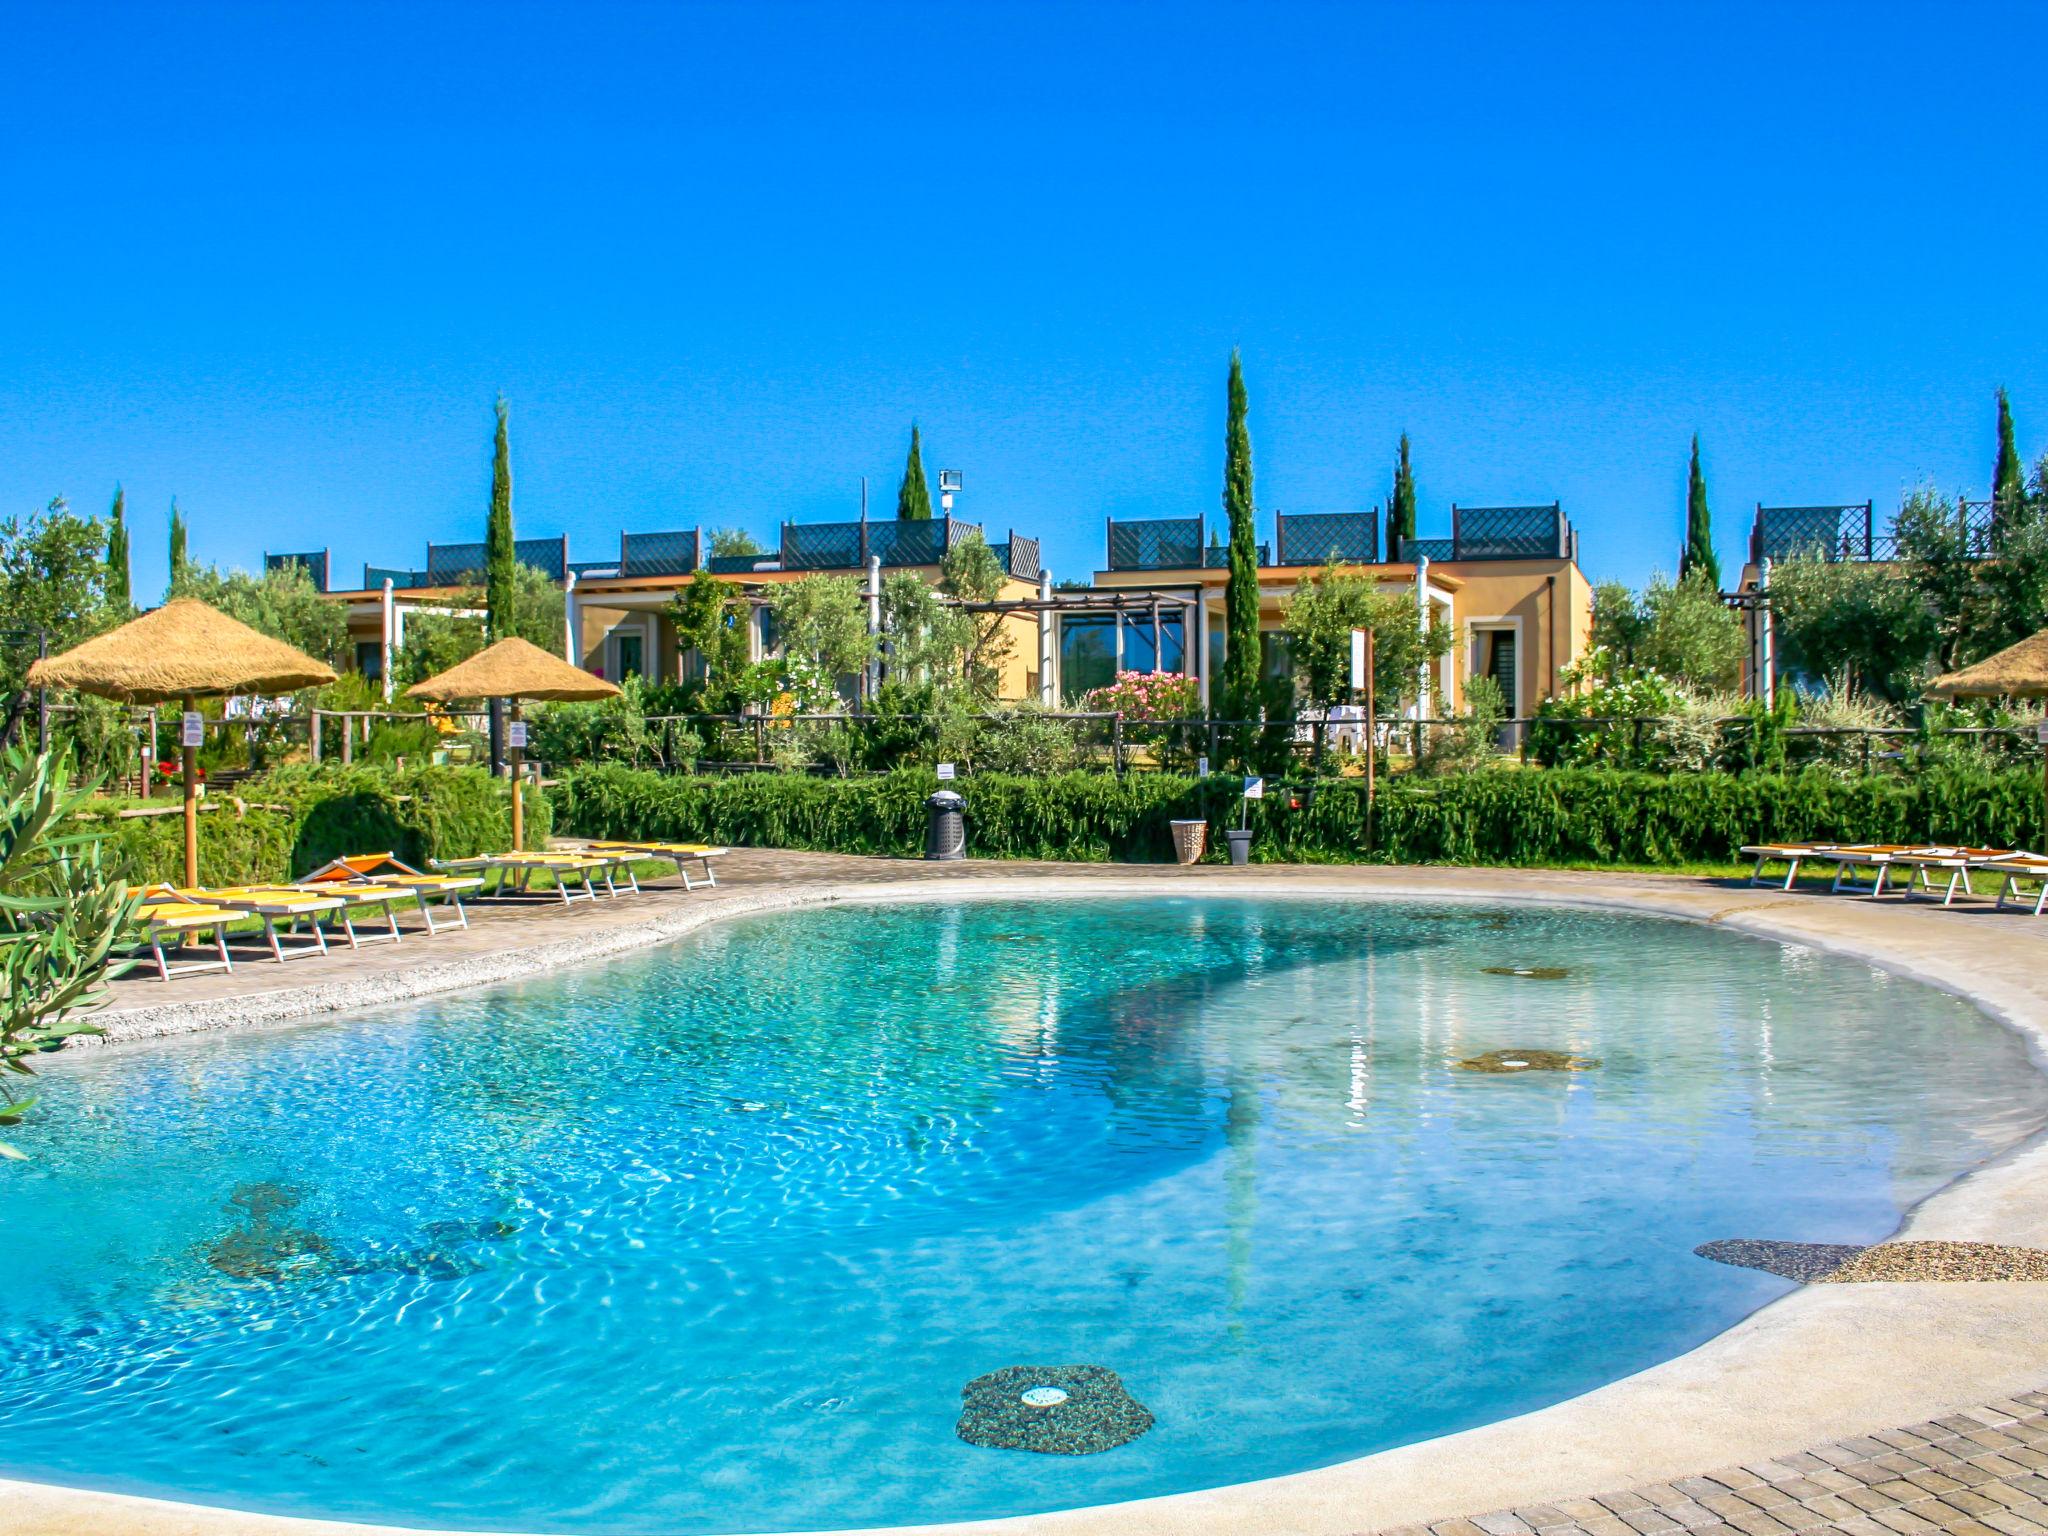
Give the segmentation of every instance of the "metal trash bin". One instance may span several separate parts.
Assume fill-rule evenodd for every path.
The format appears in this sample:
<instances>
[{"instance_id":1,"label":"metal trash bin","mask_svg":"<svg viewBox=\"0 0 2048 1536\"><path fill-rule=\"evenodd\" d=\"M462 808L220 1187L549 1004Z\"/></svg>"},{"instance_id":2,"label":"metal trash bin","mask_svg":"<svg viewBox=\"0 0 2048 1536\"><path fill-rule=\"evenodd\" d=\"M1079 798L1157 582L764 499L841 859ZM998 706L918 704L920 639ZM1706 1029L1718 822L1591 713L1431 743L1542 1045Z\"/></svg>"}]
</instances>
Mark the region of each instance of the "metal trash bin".
<instances>
[{"instance_id":1,"label":"metal trash bin","mask_svg":"<svg viewBox=\"0 0 2048 1536\"><path fill-rule=\"evenodd\" d=\"M1248 854L1253 835L1250 830L1236 829L1227 829L1225 833L1230 862L1234 866L1248 866Z\"/></svg>"},{"instance_id":2,"label":"metal trash bin","mask_svg":"<svg viewBox=\"0 0 2048 1536\"><path fill-rule=\"evenodd\" d=\"M927 798L928 818L924 857L928 860L952 861L965 859L964 798L956 791L941 789Z\"/></svg>"}]
</instances>

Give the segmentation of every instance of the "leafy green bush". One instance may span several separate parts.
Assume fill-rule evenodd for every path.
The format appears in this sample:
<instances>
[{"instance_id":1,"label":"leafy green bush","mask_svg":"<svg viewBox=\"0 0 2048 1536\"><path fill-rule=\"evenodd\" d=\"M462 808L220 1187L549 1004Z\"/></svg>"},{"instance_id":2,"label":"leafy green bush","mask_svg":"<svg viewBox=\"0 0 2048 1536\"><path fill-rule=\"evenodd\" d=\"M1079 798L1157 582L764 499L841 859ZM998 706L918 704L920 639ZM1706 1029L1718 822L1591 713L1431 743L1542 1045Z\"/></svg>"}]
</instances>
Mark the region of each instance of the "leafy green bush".
<instances>
[{"instance_id":1,"label":"leafy green bush","mask_svg":"<svg viewBox=\"0 0 2048 1536\"><path fill-rule=\"evenodd\" d=\"M1918 775L1849 778L1819 769L1792 774L1647 774L1597 768L1407 778L1381 785L1369 831L1361 779L1327 779L1295 787L1274 784L1251 808L1255 859L1291 862L1664 865L1735 860L1744 843L1806 837L1885 842L1932 839L1977 845L2030 846L2041 840L2041 780L2030 770L1935 769ZM693 839L745 845L907 856L920 852L933 774L919 769L848 781L785 773L689 779L602 765L569 773L553 790L559 825L578 835ZM1047 777L972 775L957 784L967 799L968 851L980 857L1152 861L1171 858L1169 821L1200 816L1211 821L1213 849L1240 812L1237 778L1076 773Z\"/></svg>"},{"instance_id":2,"label":"leafy green bush","mask_svg":"<svg viewBox=\"0 0 2048 1536\"><path fill-rule=\"evenodd\" d=\"M223 885L301 875L338 856L389 851L421 867L431 858L453 858L503 850L510 842L509 796L504 783L475 768L409 767L402 772L383 764L288 767L240 786L237 792L249 806L238 816L224 795L202 816L199 836L201 884ZM110 869L131 882L182 881L183 837L181 816L118 817L133 802L101 800L83 806L72 829L99 834ZM553 823L548 798L530 785L526 789L526 846L545 847Z\"/></svg>"}]
</instances>

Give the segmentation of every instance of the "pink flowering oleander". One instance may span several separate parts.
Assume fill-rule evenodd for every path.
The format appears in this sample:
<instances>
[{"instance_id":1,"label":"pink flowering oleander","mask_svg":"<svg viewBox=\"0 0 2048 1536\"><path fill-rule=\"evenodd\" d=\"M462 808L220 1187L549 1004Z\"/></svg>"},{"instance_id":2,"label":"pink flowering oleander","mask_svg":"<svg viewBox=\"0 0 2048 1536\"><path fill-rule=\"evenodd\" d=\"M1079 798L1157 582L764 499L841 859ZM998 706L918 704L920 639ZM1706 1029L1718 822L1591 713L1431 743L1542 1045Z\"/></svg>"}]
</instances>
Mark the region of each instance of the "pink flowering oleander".
<instances>
[{"instance_id":1,"label":"pink flowering oleander","mask_svg":"<svg viewBox=\"0 0 2048 1536\"><path fill-rule=\"evenodd\" d=\"M1082 700L1084 707L1094 711L1117 712L1135 718L1180 718L1194 715L1199 709L1198 693L1193 679L1180 674L1126 671L1119 673L1114 683L1092 691Z\"/></svg>"}]
</instances>

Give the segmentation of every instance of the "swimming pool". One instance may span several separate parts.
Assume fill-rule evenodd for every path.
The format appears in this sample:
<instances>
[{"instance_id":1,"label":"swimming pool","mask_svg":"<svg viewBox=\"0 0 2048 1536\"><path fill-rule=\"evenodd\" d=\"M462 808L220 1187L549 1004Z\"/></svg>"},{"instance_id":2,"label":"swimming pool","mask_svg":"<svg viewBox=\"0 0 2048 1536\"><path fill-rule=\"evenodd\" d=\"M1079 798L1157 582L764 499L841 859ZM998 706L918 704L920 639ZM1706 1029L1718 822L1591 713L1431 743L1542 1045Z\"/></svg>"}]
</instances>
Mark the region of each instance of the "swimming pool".
<instances>
[{"instance_id":1,"label":"swimming pool","mask_svg":"<svg viewBox=\"0 0 2048 1536\"><path fill-rule=\"evenodd\" d=\"M0 1470L18 1476L289 1512L475 1528L637 1533L819 1528L1019 1513L1215 1485L1326 1464L1553 1402L1684 1351L1789 1286L1694 1257L1697 1243L1741 1235L1868 1242L1914 1201L2048 1123L2048 1088L2013 1037L1958 1000L1851 961L1672 921L1571 910L1324 898L1122 898L846 906L733 919L668 946L544 980L302 1027L58 1059L24 1143L34 1162L0 1169ZM963 1385L1002 1366L1105 1365L1150 1409L1151 1431L1101 1456L1047 1456L968 1445L955 1434ZM1581 1070L1467 1071L1461 1060L1544 1051L1572 1056Z\"/></svg>"}]
</instances>

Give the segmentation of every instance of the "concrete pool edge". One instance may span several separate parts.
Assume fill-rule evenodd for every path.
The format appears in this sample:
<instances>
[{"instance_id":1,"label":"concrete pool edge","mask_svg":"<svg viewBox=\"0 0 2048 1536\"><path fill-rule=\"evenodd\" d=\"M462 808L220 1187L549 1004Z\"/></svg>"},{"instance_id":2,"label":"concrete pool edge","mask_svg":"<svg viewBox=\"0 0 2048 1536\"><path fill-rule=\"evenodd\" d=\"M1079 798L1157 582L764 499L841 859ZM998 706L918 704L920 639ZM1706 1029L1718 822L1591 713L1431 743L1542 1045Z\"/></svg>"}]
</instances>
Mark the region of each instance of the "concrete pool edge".
<instances>
[{"instance_id":1,"label":"concrete pool edge","mask_svg":"<svg viewBox=\"0 0 2048 1536\"><path fill-rule=\"evenodd\" d=\"M1595 1493L1772 1457L1867 1431L1940 1416L2037 1388L2048 1364L2048 1286L1892 1284L1796 1290L1686 1354L1563 1403L1431 1441L1262 1482L1048 1514L916 1528L936 1536L1094 1536L1099 1533L1271 1531L1331 1536ZM873 885L796 884L696 897L681 911L592 933L424 968L405 991L346 977L252 995L243 1007L200 1003L212 1020L178 1019L172 1009L125 1010L117 1044L212 1028L299 1019L532 975L677 938L716 919L823 903L1064 895L1357 895L1527 902L1653 913L1844 954L1961 995L2028 1039L2037 1068L2048 1040L2048 986L2033 980L2048 947L2029 919L1781 893L1671 877L1490 870L1356 868L1139 872L1111 867L1025 871L992 865L940 880L900 864ZM360 1532L397 1529L259 1515L36 1484L0 1482L0 1532ZM1901 1235L2048 1245L2048 1146L2038 1139L1936 1192L1909 1214Z\"/></svg>"}]
</instances>

